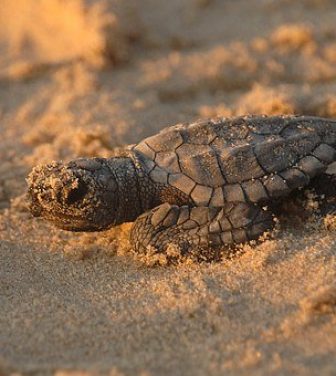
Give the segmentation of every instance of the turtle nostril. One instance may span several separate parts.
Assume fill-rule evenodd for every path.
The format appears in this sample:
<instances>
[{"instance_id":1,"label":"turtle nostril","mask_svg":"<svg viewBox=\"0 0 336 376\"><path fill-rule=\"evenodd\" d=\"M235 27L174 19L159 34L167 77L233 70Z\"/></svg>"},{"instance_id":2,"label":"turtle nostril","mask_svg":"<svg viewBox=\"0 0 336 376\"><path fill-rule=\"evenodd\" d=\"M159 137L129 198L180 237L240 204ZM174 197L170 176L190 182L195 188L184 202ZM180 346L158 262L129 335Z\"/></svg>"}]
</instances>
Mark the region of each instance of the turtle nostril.
<instances>
[{"instance_id":1,"label":"turtle nostril","mask_svg":"<svg viewBox=\"0 0 336 376\"><path fill-rule=\"evenodd\" d=\"M88 190L85 184L81 183L80 182L79 186L71 190L68 194L67 199L67 203L70 205L75 203L84 198L88 191Z\"/></svg>"}]
</instances>

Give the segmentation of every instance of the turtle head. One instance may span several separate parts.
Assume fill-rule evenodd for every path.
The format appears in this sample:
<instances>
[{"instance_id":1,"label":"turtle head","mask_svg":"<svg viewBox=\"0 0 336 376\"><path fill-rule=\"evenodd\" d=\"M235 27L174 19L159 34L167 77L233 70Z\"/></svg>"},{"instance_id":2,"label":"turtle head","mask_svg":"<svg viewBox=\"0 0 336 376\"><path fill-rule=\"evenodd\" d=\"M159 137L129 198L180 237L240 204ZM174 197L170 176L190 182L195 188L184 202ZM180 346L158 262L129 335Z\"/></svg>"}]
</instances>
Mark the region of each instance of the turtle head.
<instances>
[{"instance_id":1,"label":"turtle head","mask_svg":"<svg viewBox=\"0 0 336 376\"><path fill-rule=\"evenodd\" d=\"M118 187L115 176L112 171L108 166L107 160L102 158L93 158L91 159L78 159L66 164L55 162L33 168L27 179L29 187L28 192L30 207L32 214L37 217L42 217L53 222L56 226L66 230L77 231L98 231L106 229L116 224L117 220L118 204Z\"/></svg>"}]
</instances>

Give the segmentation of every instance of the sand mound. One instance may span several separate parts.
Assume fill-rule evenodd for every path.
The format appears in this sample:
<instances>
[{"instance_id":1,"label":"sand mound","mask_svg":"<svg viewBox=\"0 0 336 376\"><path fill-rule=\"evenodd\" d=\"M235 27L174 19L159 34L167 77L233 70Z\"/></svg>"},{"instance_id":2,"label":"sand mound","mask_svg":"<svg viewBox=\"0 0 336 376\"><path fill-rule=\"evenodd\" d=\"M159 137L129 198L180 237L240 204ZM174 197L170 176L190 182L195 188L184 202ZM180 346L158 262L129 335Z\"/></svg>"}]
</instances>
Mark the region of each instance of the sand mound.
<instances>
[{"instance_id":1,"label":"sand mound","mask_svg":"<svg viewBox=\"0 0 336 376\"><path fill-rule=\"evenodd\" d=\"M107 62L114 63L127 60L128 54L128 39L134 34L134 25L127 28L123 25L131 20L122 16L131 14L124 11L122 15L118 11L120 7L117 1L112 2L76 0L67 1L57 0L19 0L15 2L8 0L3 0L0 9L0 49L1 53L0 68L0 75L16 78L33 75L45 70L47 65L63 64L74 60L83 59L95 65L101 65ZM120 26L120 16L122 20L123 26Z\"/></svg>"}]
</instances>

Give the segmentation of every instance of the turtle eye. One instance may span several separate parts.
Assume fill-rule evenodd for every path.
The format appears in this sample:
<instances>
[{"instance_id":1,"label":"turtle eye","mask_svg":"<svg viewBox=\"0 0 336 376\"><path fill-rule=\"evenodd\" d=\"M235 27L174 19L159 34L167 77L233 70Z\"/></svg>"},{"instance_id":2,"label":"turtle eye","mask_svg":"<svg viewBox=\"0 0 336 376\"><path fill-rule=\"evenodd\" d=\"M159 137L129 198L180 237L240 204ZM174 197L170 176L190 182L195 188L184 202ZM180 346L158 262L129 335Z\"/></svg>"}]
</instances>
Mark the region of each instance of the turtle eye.
<instances>
[{"instance_id":1,"label":"turtle eye","mask_svg":"<svg viewBox=\"0 0 336 376\"><path fill-rule=\"evenodd\" d=\"M88 188L86 186L83 182L80 182L78 186L70 191L68 194L67 199L67 204L72 205L77 202L83 199L87 193L88 192Z\"/></svg>"}]
</instances>

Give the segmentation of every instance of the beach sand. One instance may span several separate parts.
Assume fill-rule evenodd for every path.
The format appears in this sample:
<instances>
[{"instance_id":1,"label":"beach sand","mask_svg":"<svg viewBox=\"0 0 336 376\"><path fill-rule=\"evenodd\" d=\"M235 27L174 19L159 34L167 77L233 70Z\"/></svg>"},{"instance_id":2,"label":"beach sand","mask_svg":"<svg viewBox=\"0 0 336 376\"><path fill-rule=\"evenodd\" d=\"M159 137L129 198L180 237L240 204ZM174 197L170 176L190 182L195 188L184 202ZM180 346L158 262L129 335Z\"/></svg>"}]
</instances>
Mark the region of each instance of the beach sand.
<instances>
[{"instance_id":1,"label":"beach sand","mask_svg":"<svg viewBox=\"0 0 336 376\"><path fill-rule=\"evenodd\" d=\"M185 263L175 266L150 267L135 257L128 242L130 223L101 233L70 233L58 229L40 219L32 218L27 207L25 178L34 165L60 159L67 161L78 156L109 156L114 147L136 142L168 125L206 117L245 114L304 114L336 118L336 4L334 0L165 0L120 1L2 0L0 15L0 361L1 375L260 375L336 375L336 221L333 215L320 215L314 191L304 193L309 215L304 218L285 211L280 216L277 232L258 245L246 245L233 257L217 263Z\"/></svg>"}]
</instances>

